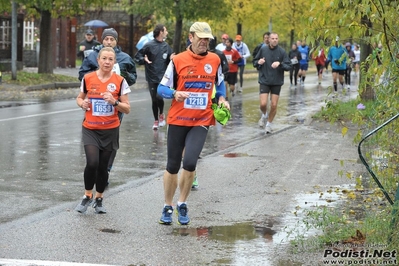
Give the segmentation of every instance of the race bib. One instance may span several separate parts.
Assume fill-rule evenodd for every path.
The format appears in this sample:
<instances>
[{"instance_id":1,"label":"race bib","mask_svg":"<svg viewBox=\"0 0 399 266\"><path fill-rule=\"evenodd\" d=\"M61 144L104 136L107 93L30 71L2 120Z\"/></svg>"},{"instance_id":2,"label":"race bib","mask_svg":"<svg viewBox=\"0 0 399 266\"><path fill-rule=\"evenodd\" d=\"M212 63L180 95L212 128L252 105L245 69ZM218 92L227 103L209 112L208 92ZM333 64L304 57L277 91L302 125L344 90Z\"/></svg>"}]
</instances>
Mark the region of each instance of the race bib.
<instances>
[{"instance_id":1,"label":"race bib","mask_svg":"<svg viewBox=\"0 0 399 266\"><path fill-rule=\"evenodd\" d=\"M296 58L292 58L294 59L291 59L291 64L298 64L298 60Z\"/></svg>"},{"instance_id":2,"label":"race bib","mask_svg":"<svg viewBox=\"0 0 399 266\"><path fill-rule=\"evenodd\" d=\"M90 50L86 50L82 53L84 53L84 57L86 57L91 53L94 51L91 49Z\"/></svg>"},{"instance_id":3,"label":"race bib","mask_svg":"<svg viewBox=\"0 0 399 266\"><path fill-rule=\"evenodd\" d=\"M119 75L120 75L121 71L120 73L120 67L118 63L115 63L113 67L112 71Z\"/></svg>"},{"instance_id":4,"label":"race bib","mask_svg":"<svg viewBox=\"0 0 399 266\"><path fill-rule=\"evenodd\" d=\"M105 100L101 99L91 99L92 109L92 115L95 116L112 116L114 113L114 106L111 106L113 105L107 103Z\"/></svg>"},{"instance_id":5,"label":"race bib","mask_svg":"<svg viewBox=\"0 0 399 266\"><path fill-rule=\"evenodd\" d=\"M208 93L199 93L193 92L192 94L191 92L189 98L185 99L184 104L184 108L189 109L198 109L203 110L207 108L208 100Z\"/></svg>"},{"instance_id":6,"label":"race bib","mask_svg":"<svg viewBox=\"0 0 399 266\"><path fill-rule=\"evenodd\" d=\"M301 53L302 60L307 60L307 54L305 53Z\"/></svg>"}]
</instances>

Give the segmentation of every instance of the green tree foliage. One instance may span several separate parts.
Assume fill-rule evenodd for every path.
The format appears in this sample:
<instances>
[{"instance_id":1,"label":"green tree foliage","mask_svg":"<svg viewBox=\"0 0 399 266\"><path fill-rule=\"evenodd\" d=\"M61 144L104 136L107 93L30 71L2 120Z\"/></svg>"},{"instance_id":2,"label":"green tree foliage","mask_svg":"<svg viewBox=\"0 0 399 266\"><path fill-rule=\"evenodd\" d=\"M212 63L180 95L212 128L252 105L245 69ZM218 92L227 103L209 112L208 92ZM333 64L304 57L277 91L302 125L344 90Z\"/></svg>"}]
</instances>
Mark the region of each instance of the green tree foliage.
<instances>
[{"instance_id":1,"label":"green tree foliage","mask_svg":"<svg viewBox=\"0 0 399 266\"><path fill-rule=\"evenodd\" d=\"M40 31L40 48L38 72L41 73L48 73L52 74L53 72L52 47L52 41L54 38L51 31L52 18L74 16L83 12L93 6L103 6L111 3L105 3L101 0L71 0L67 1L57 0L17 0L16 3L18 3L21 9L25 11L26 14L40 20L39 33ZM8 1L0 0L1 6L0 11L7 11L11 9L11 3Z\"/></svg>"},{"instance_id":2,"label":"green tree foliage","mask_svg":"<svg viewBox=\"0 0 399 266\"><path fill-rule=\"evenodd\" d=\"M141 0L136 0L131 4L126 2L124 3L131 6L128 10L129 14L153 15L154 23L150 24L155 24L163 18L167 20L173 20L175 24L173 44L173 48L174 52L180 52L182 48L181 41L182 41L183 31L188 35L189 25L196 21L204 20L205 21L227 16L230 14L231 7L222 0L207 1L206 3L200 0L155 0L151 1Z\"/></svg>"}]
</instances>

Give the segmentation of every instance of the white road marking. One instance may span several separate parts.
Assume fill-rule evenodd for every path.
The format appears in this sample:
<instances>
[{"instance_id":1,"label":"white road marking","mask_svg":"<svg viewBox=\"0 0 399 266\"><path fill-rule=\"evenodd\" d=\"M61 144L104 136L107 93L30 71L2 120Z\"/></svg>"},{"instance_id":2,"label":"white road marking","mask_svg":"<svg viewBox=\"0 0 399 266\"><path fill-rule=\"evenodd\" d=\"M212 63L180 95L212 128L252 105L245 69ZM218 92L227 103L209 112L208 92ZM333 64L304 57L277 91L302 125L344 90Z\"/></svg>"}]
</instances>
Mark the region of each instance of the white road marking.
<instances>
[{"instance_id":1,"label":"white road marking","mask_svg":"<svg viewBox=\"0 0 399 266\"><path fill-rule=\"evenodd\" d=\"M31 260L24 260L8 259L4 259L0 258L0 265L5 266L115 266L117 265L97 264L77 263L68 262L54 261Z\"/></svg>"},{"instance_id":2,"label":"white road marking","mask_svg":"<svg viewBox=\"0 0 399 266\"><path fill-rule=\"evenodd\" d=\"M22 116L18 117L8 118L4 119L0 119L0 122L11 121L15 120L24 119L35 117L45 116L50 115L64 113L76 111L78 111L82 112L82 110L81 109L77 107L78 108L64 110L60 111L51 112L38 114ZM134 103L138 102L147 101L146 99L143 99L139 100L129 101L130 103Z\"/></svg>"}]
</instances>

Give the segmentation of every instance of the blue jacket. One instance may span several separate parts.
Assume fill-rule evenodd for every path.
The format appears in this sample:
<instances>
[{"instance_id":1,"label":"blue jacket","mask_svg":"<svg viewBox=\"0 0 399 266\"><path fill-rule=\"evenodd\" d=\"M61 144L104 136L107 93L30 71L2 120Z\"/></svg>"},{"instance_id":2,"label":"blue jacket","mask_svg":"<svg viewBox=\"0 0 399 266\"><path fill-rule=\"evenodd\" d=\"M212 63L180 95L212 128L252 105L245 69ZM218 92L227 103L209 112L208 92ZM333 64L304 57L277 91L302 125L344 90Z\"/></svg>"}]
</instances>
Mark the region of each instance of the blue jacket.
<instances>
[{"instance_id":1,"label":"blue jacket","mask_svg":"<svg viewBox=\"0 0 399 266\"><path fill-rule=\"evenodd\" d=\"M338 46L334 46L330 47L328 54L328 59L331 63L331 68L337 70L346 70L346 66L347 52L344 46L342 45Z\"/></svg>"},{"instance_id":2,"label":"blue jacket","mask_svg":"<svg viewBox=\"0 0 399 266\"><path fill-rule=\"evenodd\" d=\"M120 48L117 45L114 49L116 54L116 60L119 65L120 71L120 75L125 78L129 86L130 86L136 83L137 75L135 63L131 57L126 53L122 52ZM94 47L92 52L86 57L82 63L82 65L79 70L79 78L80 82L82 80L84 75L87 73L94 71L98 69L98 64L97 59L99 51L105 46L99 45Z\"/></svg>"}]
</instances>

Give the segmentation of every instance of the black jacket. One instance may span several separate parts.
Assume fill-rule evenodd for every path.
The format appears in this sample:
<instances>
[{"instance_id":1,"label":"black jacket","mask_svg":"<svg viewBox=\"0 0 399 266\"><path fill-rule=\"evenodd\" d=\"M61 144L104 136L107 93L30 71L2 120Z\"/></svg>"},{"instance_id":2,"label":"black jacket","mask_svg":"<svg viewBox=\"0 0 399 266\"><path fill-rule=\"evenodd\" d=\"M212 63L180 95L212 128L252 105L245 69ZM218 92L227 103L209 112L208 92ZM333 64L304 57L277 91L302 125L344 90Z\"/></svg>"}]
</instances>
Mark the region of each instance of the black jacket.
<instances>
[{"instance_id":1,"label":"black jacket","mask_svg":"<svg viewBox=\"0 0 399 266\"><path fill-rule=\"evenodd\" d=\"M257 68L259 72L258 83L263 85L267 85L274 86L272 85L280 86L284 84L284 71L288 71L292 68L290 59L284 49L278 46L272 49L268 46L263 46L259 51L254 60L254 63ZM271 67L272 63L277 61L281 64L275 69ZM257 64L260 58L265 58L266 62L261 65Z\"/></svg>"},{"instance_id":2,"label":"black jacket","mask_svg":"<svg viewBox=\"0 0 399 266\"><path fill-rule=\"evenodd\" d=\"M81 41L78 46L78 50L77 55L82 61L82 63L85 57L85 51L92 50L94 46L101 45L101 43L93 39L91 42L89 42L85 39L86 40ZM85 46L84 52L80 50L80 46Z\"/></svg>"},{"instance_id":3,"label":"black jacket","mask_svg":"<svg viewBox=\"0 0 399 266\"><path fill-rule=\"evenodd\" d=\"M298 61L298 63L297 63L299 67L299 61L301 58L301 54L298 49L294 50L291 49L288 54L288 56L290 60L294 58L295 56Z\"/></svg>"},{"instance_id":4,"label":"black jacket","mask_svg":"<svg viewBox=\"0 0 399 266\"><path fill-rule=\"evenodd\" d=\"M165 71L168 65L170 60L170 56L173 52L170 46L164 41L161 42L155 39L153 39L145 44L142 49L139 50L134 57L135 62L141 65L145 65L145 69L146 81L150 83L160 83L163 77ZM143 56L147 55L148 60L152 62L151 64L146 63Z\"/></svg>"},{"instance_id":5,"label":"black jacket","mask_svg":"<svg viewBox=\"0 0 399 266\"><path fill-rule=\"evenodd\" d=\"M133 60L127 53L122 52L119 47L114 47L116 55L116 60L119 65L120 71L120 75L125 78L129 86L135 84L137 77L135 62ZM98 64L97 59L99 51L105 46L100 45L93 48L93 52L88 55L84 60L79 70L79 80L82 80L84 75L87 73L94 71L98 69Z\"/></svg>"}]
</instances>

